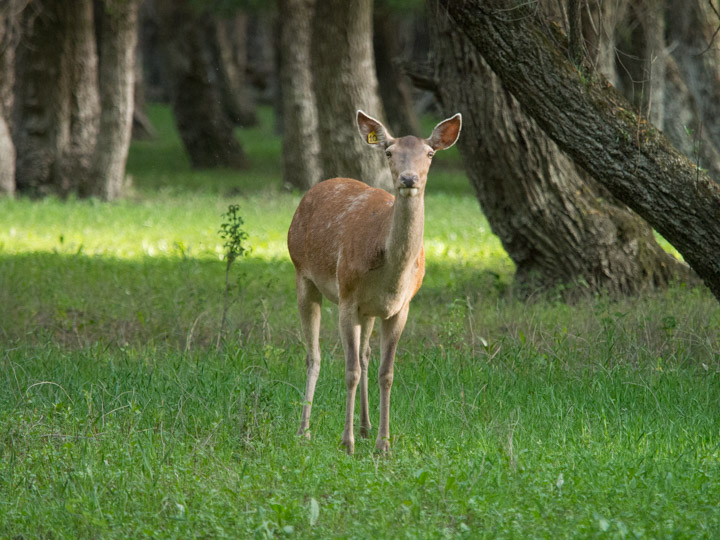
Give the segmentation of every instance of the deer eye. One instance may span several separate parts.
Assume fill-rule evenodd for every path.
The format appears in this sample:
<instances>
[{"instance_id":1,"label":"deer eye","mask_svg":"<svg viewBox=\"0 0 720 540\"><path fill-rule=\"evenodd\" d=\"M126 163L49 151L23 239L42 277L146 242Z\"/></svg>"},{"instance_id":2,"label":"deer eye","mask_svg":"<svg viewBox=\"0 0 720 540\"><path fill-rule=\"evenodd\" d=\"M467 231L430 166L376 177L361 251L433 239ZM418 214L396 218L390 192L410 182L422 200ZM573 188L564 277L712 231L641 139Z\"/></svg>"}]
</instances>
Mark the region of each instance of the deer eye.
<instances>
[{"instance_id":1,"label":"deer eye","mask_svg":"<svg viewBox=\"0 0 720 540\"><path fill-rule=\"evenodd\" d=\"M431 150L432 151L429 151L427 155L429 157L427 158L432 158L434 156L435 152Z\"/></svg>"},{"instance_id":2,"label":"deer eye","mask_svg":"<svg viewBox=\"0 0 720 540\"><path fill-rule=\"evenodd\" d=\"M387 157L391 157L392 153L390 150L386 150L385 154L386 154Z\"/></svg>"}]
</instances>

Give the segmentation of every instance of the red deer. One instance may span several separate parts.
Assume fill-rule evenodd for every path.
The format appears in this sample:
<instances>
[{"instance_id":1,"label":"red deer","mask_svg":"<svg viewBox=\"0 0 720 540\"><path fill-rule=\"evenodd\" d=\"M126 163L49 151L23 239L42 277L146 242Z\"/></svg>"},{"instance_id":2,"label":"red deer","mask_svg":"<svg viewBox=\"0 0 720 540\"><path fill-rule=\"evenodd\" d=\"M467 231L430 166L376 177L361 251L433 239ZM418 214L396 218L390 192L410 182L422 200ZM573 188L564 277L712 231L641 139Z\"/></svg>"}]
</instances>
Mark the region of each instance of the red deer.
<instances>
[{"instance_id":1,"label":"red deer","mask_svg":"<svg viewBox=\"0 0 720 540\"><path fill-rule=\"evenodd\" d=\"M389 407L396 348L407 319L409 303L421 286L425 270L423 240L424 218L424 191L428 172L434 153L452 146L459 137L462 116L458 114L438 124L428 139L411 136L393 138L379 121L358 110L357 123L361 136L366 143L385 152L392 175L394 195L350 178L334 178L318 183L306 193L295 212L288 234L288 249L296 270L297 297L302 329L306 347L307 380L299 434L309 438L309 419L320 366L319 332L322 296L339 305L339 327L345 356L346 414L342 443L351 455L354 450L353 420L356 390L359 383L361 400L360 435L368 438L370 430L367 389L368 381L367 371L370 354L369 342L376 316L382 321L381 360L379 371L380 401L380 417L375 449L385 453L389 448Z\"/></svg>"}]
</instances>

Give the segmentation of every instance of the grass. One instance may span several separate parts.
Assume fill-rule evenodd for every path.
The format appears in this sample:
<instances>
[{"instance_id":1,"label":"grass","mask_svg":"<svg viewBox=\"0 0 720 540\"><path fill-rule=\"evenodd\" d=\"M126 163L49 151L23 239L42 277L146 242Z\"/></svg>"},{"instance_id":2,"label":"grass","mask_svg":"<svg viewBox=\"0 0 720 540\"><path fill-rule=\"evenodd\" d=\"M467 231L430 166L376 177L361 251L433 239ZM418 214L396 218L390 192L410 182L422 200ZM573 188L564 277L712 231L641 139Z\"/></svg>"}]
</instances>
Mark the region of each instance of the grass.
<instances>
[{"instance_id":1,"label":"grass","mask_svg":"<svg viewBox=\"0 0 720 540\"><path fill-rule=\"evenodd\" d=\"M356 456L348 457L338 448L344 415L344 385L335 307L325 303L322 336L323 364L311 420L312 442L295 439L304 383L304 364L294 300L293 270L285 251L285 232L300 196L279 186L279 144L266 109L260 127L238 133L254 165L247 171L190 171L165 107L151 110L160 138L133 144L129 165L135 192L123 202L0 200L0 538L270 537L487 538L567 537L714 538L720 533L720 308L708 292L677 285L665 293L618 300L595 295L568 306L549 295L522 304L511 296L513 267L486 223L453 154L438 157L428 185L426 238L429 270L400 344L391 411L392 454L386 458L373 454L373 440L356 439ZM225 291L220 218L230 204L239 204L253 252L234 264L235 293L227 328L216 348ZM370 384L371 415L376 428L378 390Z\"/></svg>"}]
</instances>

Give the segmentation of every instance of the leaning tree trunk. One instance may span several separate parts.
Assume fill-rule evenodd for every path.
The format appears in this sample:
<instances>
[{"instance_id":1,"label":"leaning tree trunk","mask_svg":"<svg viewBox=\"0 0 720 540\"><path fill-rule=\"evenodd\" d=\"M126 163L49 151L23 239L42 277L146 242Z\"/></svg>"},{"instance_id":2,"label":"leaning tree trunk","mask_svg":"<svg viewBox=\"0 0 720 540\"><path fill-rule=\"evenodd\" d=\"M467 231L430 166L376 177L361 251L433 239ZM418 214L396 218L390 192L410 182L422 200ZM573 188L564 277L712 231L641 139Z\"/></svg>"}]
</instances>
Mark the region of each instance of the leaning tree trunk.
<instances>
[{"instance_id":1,"label":"leaning tree trunk","mask_svg":"<svg viewBox=\"0 0 720 540\"><path fill-rule=\"evenodd\" d=\"M312 29L312 17L316 0L280 0L279 9L283 15L280 21L280 79L283 125L283 182L291 186L300 189L306 189L323 179L319 162L320 140L317 135L318 123L318 112L312 85L312 75L310 70Z\"/></svg>"},{"instance_id":2,"label":"leaning tree trunk","mask_svg":"<svg viewBox=\"0 0 720 540\"><path fill-rule=\"evenodd\" d=\"M15 51L19 34L19 23L18 18L21 8L20 0L9 0L0 9L0 195L13 195L15 191L15 177L16 151L11 135L11 115L13 100L14 69Z\"/></svg>"},{"instance_id":3,"label":"leaning tree trunk","mask_svg":"<svg viewBox=\"0 0 720 540\"><path fill-rule=\"evenodd\" d=\"M204 38L209 16L198 11L196 5L186 0L157 0L156 5L163 51L171 88L171 102L177 126L192 166L198 168L226 167L241 168L247 165L243 150L233 133L233 129L222 108L222 103L218 89L210 75L209 55Z\"/></svg>"},{"instance_id":4,"label":"leaning tree trunk","mask_svg":"<svg viewBox=\"0 0 720 540\"><path fill-rule=\"evenodd\" d=\"M464 114L463 133L458 143L466 169L487 219L517 268L515 280L520 292L525 294L562 283L576 285L582 284L590 291L606 290L612 294L630 294L658 286L664 286L681 265L658 245L649 226L583 172L524 113L515 99L504 90L499 80L462 32L448 24L446 17L432 17L431 22L439 98L447 114L458 111Z\"/></svg>"},{"instance_id":5,"label":"leaning tree trunk","mask_svg":"<svg viewBox=\"0 0 720 540\"><path fill-rule=\"evenodd\" d=\"M38 194L53 192L64 194L74 191L88 181L89 167L98 129L99 99L97 91L97 65L92 0L80 0L66 4L49 0L32 0L23 13L21 41L17 49L14 118L14 137L18 154L16 176L18 190Z\"/></svg>"},{"instance_id":6,"label":"leaning tree trunk","mask_svg":"<svg viewBox=\"0 0 720 540\"><path fill-rule=\"evenodd\" d=\"M120 196L124 188L125 170L132 128L135 63L135 53L137 41L139 0L105 0L101 20L100 73L99 82L101 102L100 128L92 164L93 185L89 186L89 193L110 201Z\"/></svg>"},{"instance_id":7,"label":"leaning tree trunk","mask_svg":"<svg viewBox=\"0 0 720 540\"><path fill-rule=\"evenodd\" d=\"M313 82L318 108L320 158L324 177L352 177L374 186L389 188L391 181L383 153L368 147L360 138L356 125L356 110L361 109L377 119L384 116L380 102L372 48L372 0L360 0L349 2L342 0L322 0L317 3L313 29L312 60Z\"/></svg>"},{"instance_id":8,"label":"leaning tree trunk","mask_svg":"<svg viewBox=\"0 0 720 540\"><path fill-rule=\"evenodd\" d=\"M674 245L720 301L720 186L671 146L666 138L650 126L641 122L631 110L629 103L600 77L589 79L567 60L566 52L553 45L562 41L561 35L547 36L554 29L538 23L528 4L519 4L512 8L513 16L509 18L506 0L466 0L459 2L440 0L441 4L450 14L455 25L465 33L502 82L504 87L518 100L526 113L578 164L587 170L616 197L643 217Z\"/></svg>"}]
</instances>

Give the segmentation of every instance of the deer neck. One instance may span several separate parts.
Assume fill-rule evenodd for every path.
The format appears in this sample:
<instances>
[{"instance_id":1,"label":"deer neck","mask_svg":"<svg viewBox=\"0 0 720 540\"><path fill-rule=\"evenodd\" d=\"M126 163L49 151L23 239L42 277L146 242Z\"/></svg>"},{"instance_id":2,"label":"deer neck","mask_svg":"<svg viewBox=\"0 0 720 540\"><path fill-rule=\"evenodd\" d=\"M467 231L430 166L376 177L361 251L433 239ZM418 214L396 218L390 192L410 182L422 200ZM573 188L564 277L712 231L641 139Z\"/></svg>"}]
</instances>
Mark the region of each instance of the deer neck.
<instances>
[{"instance_id":1,"label":"deer neck","mask_svg":"<svg viewBox=\"0 0 720 540\"><path fill-rule=\"evenodd\" d=\"M390 228L385 247L388 270L394 275L400 275L404 269L415 263L423 246L424 222L424 200L423 193L419 193L417 196L411 197L396 196Z\"/></svg>"}]
</instances>

